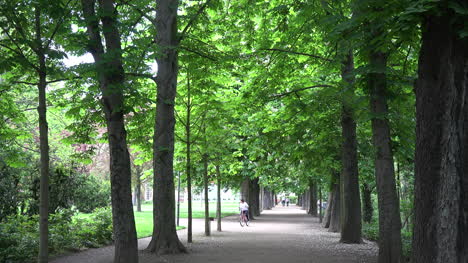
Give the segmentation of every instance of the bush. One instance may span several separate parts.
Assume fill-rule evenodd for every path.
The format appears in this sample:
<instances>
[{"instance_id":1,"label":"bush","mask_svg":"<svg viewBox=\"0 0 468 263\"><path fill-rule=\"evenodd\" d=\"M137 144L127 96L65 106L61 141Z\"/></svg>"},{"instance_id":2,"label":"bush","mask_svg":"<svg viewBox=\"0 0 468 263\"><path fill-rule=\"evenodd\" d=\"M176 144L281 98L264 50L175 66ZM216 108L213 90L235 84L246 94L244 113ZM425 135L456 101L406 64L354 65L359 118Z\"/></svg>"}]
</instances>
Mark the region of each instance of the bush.
<instances>
[{"instance_id":1,"label":"bush","mask_svg":"<svg viewBox=\"0 0 468 263\"><path fill-rule=\"evenodd\" d=\"M0 225L0 262L32 262L36 255L37 257L39 244L38 242L39 238L38 229L38 216L29 217L22 215L8 216Z\"/></svg>"},{"instance_id":2,"label":"bush","mask_svg":"<svg viewBox=\"0 0 468 263\"><path fill-rule=\"evenodd\" d=\"M110 205L110 183L106 180L101 179L94 176L80 175L75 177L75 183L76 187L73 194L72 201L76 208L81 212L86 213L90 213L97 208L106 207Z\"/></svg>"},{"instance_id":3,"label":"bush","mask_svg":"<svg viewBox=\"0 0 468 263\"><path fill-rule=\"evenodd\" d=\"M76 227L75 232L81 242L80 245L82 247L98 247L101 245L108 244L113 241L112 220L112 216L110 208L99 208L94 210L90 218L84 219L75 219L75 225Z\"/></svg>"},{"instance_id":4,"label":"bush","mask_svg":"<svg viewBox=\"0 0 468 263\"><path fill-rule=\"evenodd\" d=\"M288 197L290 201L290 204L297 204L297 200L298 200L297 196L290 196Z\"/></svg>"},{"instance_id":5,"label":"bush","mask_svg":"<svg viewBox=\"0 0 468 263\"><path fill-rule=\"evenodd\" d=\"M69 209L60 210L56 213L49 216L49 253L53 255L61 253L68 250L78 250L83 248L96 247L108 244L112 242L112 216L109 208L102 208L94 211L93 215L89 218L85 219L74 219L75 212ZM17 215L8 217L0 226L0 262L12 263L15 262L34 262L38 254L39 241L38 222L38 215L33 216Z\"/></svg>"},{"instance_id":6,"label":"bush","mask_svg":"<svg viewBox=\"0 0 468 263\"><path fill-rule=\"evenodd\" d=\"M363 237L364 237L369 240L378 242L379 236L379 229L378 222L374 221L370 223L364 223L362 229L363 233ZM406 261L408 261L411 253L412 235L412 233L408 231L402 230L401 234L402 242L402 251L403 255L406 259Z\"/></svg>"}]
</instances>

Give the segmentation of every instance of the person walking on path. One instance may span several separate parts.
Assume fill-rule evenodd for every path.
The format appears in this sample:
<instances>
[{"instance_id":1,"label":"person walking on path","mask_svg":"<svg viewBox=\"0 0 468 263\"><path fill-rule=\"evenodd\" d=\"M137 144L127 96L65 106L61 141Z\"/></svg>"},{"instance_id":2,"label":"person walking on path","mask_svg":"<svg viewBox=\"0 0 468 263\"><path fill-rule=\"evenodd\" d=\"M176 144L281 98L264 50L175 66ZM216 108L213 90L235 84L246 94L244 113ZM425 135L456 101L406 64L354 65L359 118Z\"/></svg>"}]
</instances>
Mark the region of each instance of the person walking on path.
<instances>
[{"instance_id":1,"label":"person walking on path","mask_svg":"<svg viewBox=\"0 0 468 263\"><path fill-rule=\"evenodd\" d=\"M282 197L282 201L281 201L283 208L285 205L285 201L286 203L285 197Z\"/></svg>"},{"instance_id":2,"label":"person walking on path","mask_svg":"<svg viewBox=\"0 0 468 263\"><path fill-rule=\"evenodd\" d=\"M286 198L286 204L288 207L290 202L289 198Z\"/></svg>"}]
</instances>

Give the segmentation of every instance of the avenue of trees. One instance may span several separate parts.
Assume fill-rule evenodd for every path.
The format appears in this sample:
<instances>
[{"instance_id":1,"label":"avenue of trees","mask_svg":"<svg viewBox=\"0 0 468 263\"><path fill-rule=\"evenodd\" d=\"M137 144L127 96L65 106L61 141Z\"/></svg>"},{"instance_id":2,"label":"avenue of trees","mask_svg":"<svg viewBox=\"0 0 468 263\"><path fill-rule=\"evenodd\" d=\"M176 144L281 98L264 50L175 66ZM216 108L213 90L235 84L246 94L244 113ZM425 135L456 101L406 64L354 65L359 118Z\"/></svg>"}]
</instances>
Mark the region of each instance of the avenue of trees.
<instances>
[{"instance_id":1,"label":"avenue of trees","mask_svg":"<svg viewBox=\"0 0 468 263\"><path fill-rule=\"evenodd\" d=\"M98 210L96 220L108 221L114 234L95 242L102 245L112 239L115 249L114 262L137 263L138 255L132 192L141 211L142 182L151 183L153 190L153 235L147 251L155 254L186 253L185 242L192 242L192 190L204 191L206 235L210 235L209 222L208 185L218 185L218 197L223 188L238 189L249 204L252 220L274 206L280 191L298 194L298 204L332 232L340 232L340 243L361 243L365 237L379 241L379 263L415 262L468 262L468 252L468 3L463 0L199 0L192 1L178 0L0 0L0 245L0 259L14 250L16 228L37 231L37 262L47 262L57 243L54 239L57 227L71 223L67 208L87 213L97 208L111 206L112 216L107 218L104 210ZM188 240L180 240L176 231L175 192L178 179L188 191ZM217 230L221 231L221 200L217 200Z\"/></svg>"}]
</instances>

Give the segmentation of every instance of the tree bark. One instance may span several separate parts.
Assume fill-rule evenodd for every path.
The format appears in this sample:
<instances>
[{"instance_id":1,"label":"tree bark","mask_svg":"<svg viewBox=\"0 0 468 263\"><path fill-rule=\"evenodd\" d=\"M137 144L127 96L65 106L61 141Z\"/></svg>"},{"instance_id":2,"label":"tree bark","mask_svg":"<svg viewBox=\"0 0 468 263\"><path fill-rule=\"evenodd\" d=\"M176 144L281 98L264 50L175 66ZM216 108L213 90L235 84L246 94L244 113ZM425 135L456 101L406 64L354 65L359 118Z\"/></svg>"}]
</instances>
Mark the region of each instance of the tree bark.
<instances>
[{"instance_id":1,"label":"tree bark","mask_svg":"<svg viewBox=\"0 0 468 263\"><path fill-rule=\"evenodd\" d=\"M191 168L191 111L192 107L191 98L191 90L189 74L187 72L187 107L185 128L186 130L186 159L187 191L188 213L187 236L187 242L192 244L192 191Z\"/></svg>"},{"instance_id":2,"label":"tree bark","mask_svg":"<svg viewBox=\"0 0 468 263\"><path fill-rule=\"evenodd\" d=\"M416 137L414 223L412 262L417 263L439 263L443 262L464 263L468 262L468 120L468 89L468 39L458 36L466 17L456 13L449 7L449 3L461 5L466 1L441 1L437 8L438 12L425 17L422 27L422 45L419 57L418 80L416 86Z\"/></svg>"},{"instance_id":3,"label":"tree bark","mask_svg":"<svg viewBox=\"0 0 468 263\"><path fill-rule=\"evenodd\" d=\"M249 186L250 193L249 195L250 199L249 201L251 202L249 212L250 210L254 217L255 216L259 216L260 214L259 205L259 189L260 191L259 182L259 178L254 178L256 179L250 180L250 188Z\"/></svg>"},{"instance_id":4,"label":"tree bark","mask_svg":"<svg viewBox=\"0 0 468 263\"><path fill-rule=\"evenodd\" d=\"M271 210L273 206L272 203L272 192L270 190L266 189L264 189L265 195L264 201L265 203L265 209L267 210Z\"/></svg>"},{"instance_id":5,"label":"tree bark","mask_svg":"<svg viewBox=\"0 0 468 263\"><path fill-rule=\"evenodd\" d=\"M331 216L331 211L332 205L334 201L333 200L334 196L334 192L332 191L330 191L328 196L327 203L327 207L325 211L323 223L323 227L325 228L329 228L330 224Z\"/></svg>"},{"instance_id":6,"label":"tree bark","mask_svg":"<svg viewBox=\"0 0 468 263\"><path fill-rule=\"evenodd\" d=\"M209 201L208 192L209 194L208 187L208 158L207 154L204 154L203 157L204 172L203 175L204 188L204 192L205 218L205 236L210 236L211 233L210 228L209 207Z\"/></svg>"},{"instance_id":7,"label":"tree bark","mask_svg":"<svg viewBox=\"0 0 468 263\"><path fill-rule=\"evenodd\" d=\"M46 79L47 75L45 51L42 45L41 14L40 8L36 5L35 12L35 25L36 41L41 44L36 51L39 62L39 67L37 71L39 77L38 90L38 108L37 108L39 119L40 151L40 197L39 234L40 232L39 249L38 262L43 263L48 262L48 238L49 234L48 227L49 203L49 151L48 134L47 111L46 89L47 85Z\"/></svg>"},{"instance_id":8,"label":"tree bark","mask_svg":"<svg viewBox=\"0 0 468 263\"><path fill-rule=\"evenodd\" d=\"M175 122L174 109L176 92L178 68L178 55L176 47L178 46L177 25L177 18L178 0L156 0L156 33L155 41L158 47L158 55L156 59L158 66L158 71L156 79L157 88L156 119L155 123L154 144L153 148L154 152L153 164L154 170L154 195L153 199L154 219L154 227L151 241L147 249L158 254L175 253L186 252L186 248L182 244L179 239L176 231L175 220L175 206L174 183L173 165L174 145L174 128Z\"/></svg>"},{"instance_id":9,"label":"tree bark","mask_svg":"<svg viewBox=\"0 0 468 263\"><path fill-rule=\"evenodd\" d=\"M354 60L351 50L346 56L342 63L342 68L341 72L344 88L342 103L341 120L343 142L342 143L342 170L340 182L341 184L341 195L342 199L341 210L341 217L342 221L340 242L347 243L358 243L362 242L361 233L361 208L359 188L358 162L357 151L357 146L356 125L352 106L354 95L354 78L353 74L354 68Z\"/></svg>"},{"instance_id":10,"label":"tree bark","mask_svg":"<svg viewBox=\"0 0 468 263\"><path fill-rule=\"evenodd\" d=\"M370 55L370 64L372 72L368 76L368 84L371 91L371 100L370 105L373 116L372 123L373 142L376 153L375 160L375 172L378 196L379 218L379 263L401 262L402 258L400 209L396 191L396 187L393 158L391 146L390 128L388 119L387 90L386 68L387 66L387 54L380 52L372 52Z\"/></svg>"},{"instance_id":11,"label":"tree bark","mask_svg":"<svg viewBox=\"0 0 468 263\"><path fill-rule=\"evenodd\" d=\"M249 209L249 218L250 220L254 220L254 215L252 211L252 198L251 196L253 195L251 190L252 186L249 178L246 178L241 184L241 199L245 199L243 200L250 206Z\"/></svg>"},{"instance_id":12,"label":"tree bark","mask_svg":"<svg viewBox=\"0 0 468 263\"><path fill-rule=\"evenodd\" d=\"M131 164L126 139L126 132L124 124L124 87L125 83L120 36L117 25L117 13L114 0L99 0L100 12L95 11L95 0L82 0L83 12L87 27L89 39L89 49L94 58L97 69L100 88L102 93L102 103L107 125L108 138L110 153L111 198L112 202L113 226L115 246L114 262L138 262L137 242L131 193ZM106 53L102 43L99 21L96 17L102 21L102 33L105 37Z\"/></svg>"},{"instance_id":13,"label":"tree bark","mask_svg":"<svg viewBox=\"0 0 468 263\"><path fill-rule=\"evenodd\" d=\"M318 190L319 192L319 223L322 223L323 219L322 212L322 191L320 186Z\"/></svg>"},{"instance_id":14,"label":"tree bark","mask_svg":"<svg viewBox=\"0 0 468 263\"><path fill-rule=\"evenodd\" d=\"M217 184L217 214L217 231L220 232L222 231L221 224L222 211L221 210L221 176L220 169L219 165L216 165Z\"/></svg>"},{"instance_id":15,"label":"tree bark","mask_svg":"<svg viewBox=\"0 0 468 263\"><path fill-rule=\"evenodd\" d=\"M307 210L309 206L310 198L309 194L309 190L306 190L303 195L303 198L302 209L307 211Z\"/></svg>"},{"instance_id":16,"label":"tree bark","mask_svg":"<svg viewBox=\"0 0 468 263\"><path fill-rule=\"evenodd\" d=\"M340 181L340 176L339 174L335 174L334 176L332 189L333 193L333 203L329 205L331 205L330 215L330 219L329 232L340 232L341 230L341 204Z\"/></svg>"},{"instance_id":17,"label":"tree bark","mask_svg":"<svg viewBox=\"0 0 468 263\"><path fill-rule=\"evenodd\" d=\"M316 186L313 181L314 180L309 180L309 199L308 214L309 214L316 217L317 215L317 201Z\"/></svg>"},{"instance_id":18,"label":"tree bark","mask_svg":"<svg viewBox=\"0 0 468 263\"><path fill-rule=\"evenodd\" d=\"M140 212L142 211L141 206L141 175L142 171L141 170L141 166L136 166L136 189L135 193L136 199L137 211Z\"/></svg>"},{"instance_id":19,"label":"tree bark","mask_svg":"<svg viewBox=\"0 0 468 263\"><path fill-rule=\"evenodd\" d=\"M371 223L373 214L372 197L372 190L368 184L367 183L363 183L362 188L362 192L363 198L362 196L363 208L363 221L367 223Z\"/></svg>"}]
</instances>

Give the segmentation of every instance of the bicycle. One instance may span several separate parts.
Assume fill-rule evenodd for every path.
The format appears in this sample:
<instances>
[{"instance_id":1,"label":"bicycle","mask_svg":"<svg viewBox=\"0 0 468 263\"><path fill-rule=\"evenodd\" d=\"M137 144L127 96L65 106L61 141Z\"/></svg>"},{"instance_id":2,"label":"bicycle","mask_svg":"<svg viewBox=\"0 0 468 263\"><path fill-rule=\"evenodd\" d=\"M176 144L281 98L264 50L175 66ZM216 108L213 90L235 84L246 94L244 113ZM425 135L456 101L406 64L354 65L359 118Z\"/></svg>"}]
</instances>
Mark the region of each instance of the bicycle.
<instances>
[{"instance_id":1,"label":"bicycle","mask_svg":"<svg viewBox=\"0 0 468 263\"><path fill-rule=\"evenodd\" d=\"M247 225L248 227L249 221L247 218L246 213L243 212L245 211L241 211L240 215L239 222L242 227L243 227L245 223L246 227Z\"/></svg>"}]
</instances>

